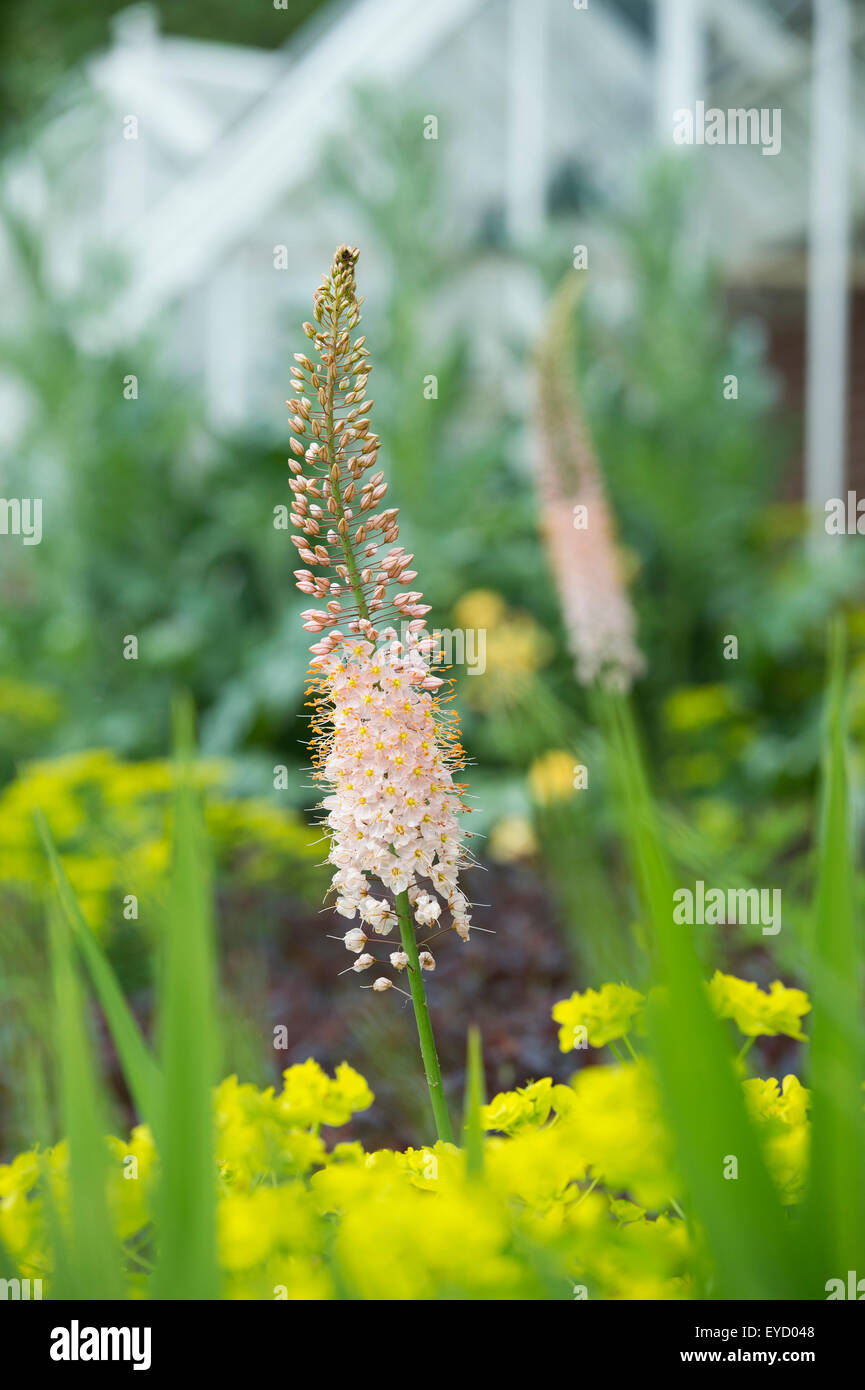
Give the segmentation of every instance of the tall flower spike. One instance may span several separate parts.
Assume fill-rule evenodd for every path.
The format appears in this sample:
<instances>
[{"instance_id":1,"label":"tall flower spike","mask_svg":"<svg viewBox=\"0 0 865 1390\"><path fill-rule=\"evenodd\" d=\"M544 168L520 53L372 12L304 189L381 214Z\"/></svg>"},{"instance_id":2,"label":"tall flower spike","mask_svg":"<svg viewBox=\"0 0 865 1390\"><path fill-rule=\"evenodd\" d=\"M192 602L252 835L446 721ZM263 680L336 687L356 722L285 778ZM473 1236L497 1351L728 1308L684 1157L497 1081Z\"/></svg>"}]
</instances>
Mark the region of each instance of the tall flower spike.
<instances>
[{"instance_id":1,"label":"tall flower spike","mask_svg":"<svg viewBox=\"0 0 865 1390\"><path fill-rule=\"evenodd\" d=\"M567 278L554 300L548 328L541 345L538 366L538 472L542 525L579 682L599 685L627 691L646 665L635 639L636 620L624 580L613 519L573 378L575 322L580 290L578 278ZM577 506L584 507L589 521L586 530L573 530Z\"/></svg>"},{"instance_id":2,"label":"tall flower spike","mask_svg":"<svg viewBox=\"0 0 865 1390\"><path fill-rule=\"evenodd\" d=\"M459 870L469 861L457 818L464 788L452 775L465 764L456 715L442 708L441 681L429 664L438 642L425 630L428 607L412 584L418 576L398 539L397 508L382 507L387 490L382 473L375 470L380 439L370 431L371 401L365 399L370 366L364 336L355 337L362 305L355 288L356 248L341 246L314 299L314 323L304 324L312 355L296 354L292 374L296 398L288 402L293 430L291 469L293 540L306 567L295 571L298 587L317 603L303 612L304 628L313 634L310 688L313 776L328 791L321 803L330 835L336 911L349 920L357 918L376 936L386 937L398 923L403 949L388 958L392 969L407 970L439 1137L451 1138L426 1002L415 930L436 927L445 905L456 933L467 942L470 929L469 904L458 883ZM349 950L358 951L370 938L360 927L344 937ZM377 992L386 989L386 975L373 983ZM405 954L406 966L393 960Z\"/></svg>"}]
</instances>

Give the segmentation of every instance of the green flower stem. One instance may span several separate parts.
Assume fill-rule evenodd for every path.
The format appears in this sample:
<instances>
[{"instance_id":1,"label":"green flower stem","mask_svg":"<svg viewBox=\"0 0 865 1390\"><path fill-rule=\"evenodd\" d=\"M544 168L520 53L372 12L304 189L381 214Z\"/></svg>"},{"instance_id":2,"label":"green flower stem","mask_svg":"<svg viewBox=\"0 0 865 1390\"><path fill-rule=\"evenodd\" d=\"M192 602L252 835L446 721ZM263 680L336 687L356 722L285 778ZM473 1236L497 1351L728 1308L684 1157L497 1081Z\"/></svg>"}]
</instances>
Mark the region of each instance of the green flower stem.
<instances>
[{"instance_id":1,"label":"green flower stem","mask_svg":"<svg viewBox=\"0 0 865 1390\"><path fill-rule=\"evenodd\" d=\"M407 971L418 1031L421 1051L438 1136L439 1140L454 1143L453 1135L443 1087L441 1074L426 997L407 892L403 892L396 897L396 904L403 950L409 958Z\"/></svg>"},{"instance_id":2,"label":"green flower stem","mask_svg":"<svg viewBox=\"0 0 865 1390\"><path fill-rule=\"evenodd\" d=\"M575 1204L573 1209L576 1210L587 1198L595 1188L599 1181L599 1177L595 1177L591 1182L589 1186L582 1194Z\"/></svg>"}]
</instances>

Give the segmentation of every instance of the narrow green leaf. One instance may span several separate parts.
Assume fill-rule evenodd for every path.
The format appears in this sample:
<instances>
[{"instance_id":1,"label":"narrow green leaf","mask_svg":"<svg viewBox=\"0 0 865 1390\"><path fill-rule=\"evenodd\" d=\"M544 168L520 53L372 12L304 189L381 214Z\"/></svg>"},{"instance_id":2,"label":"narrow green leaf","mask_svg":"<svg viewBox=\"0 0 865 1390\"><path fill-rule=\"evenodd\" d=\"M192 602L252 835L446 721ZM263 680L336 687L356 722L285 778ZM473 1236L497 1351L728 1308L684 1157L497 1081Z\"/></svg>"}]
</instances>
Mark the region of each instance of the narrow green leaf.
<instances>
[{"instance_id":1,"label":"narrow green leaf","mask_svg":"<svg viewBox=\"0 0 865 1390\"><path fill-rule=\"evenodd\" d=\"M18 1277L18 1269L17 1264L1 1240L0 1240L0 1280L12 1280Z\"/></svg>"},{"instance_id":2,"label":"narrow green leaf","mask_svg":"<svg viewBox=\"0 0 865 1390\"><path fill-rule=\"evenodd\" d=\"M67 1270L59 1276L53 1296L103 1300L121 1298L124 1291L120 1252L114 1237L106 1195L106 1179L108 1159L103 1100L85 1020L83 994L67 930L54 909L50 915L50 940L56 1011L56 1041L59 1055L60 1109L63 1131L69 1142L69 1202L71 1235Z\"/></svg>"},{"instance_id":3,"label":"narrow green leaf","mask_svg":"<svg viewBox=\"0 0 865 1390\"><path fill-rule=\"evenodd\" d=\"M175 708L175 740L177 771L173 807L173 848L170 899L163 935L159 1001L161 1066L163 1081L161 1112L162 1178L159 1195L160 1245L155 1281L155 1296L167 1299L217 1299L219 1283L216 1261L215 1210L215 1172L213 1142L212 1091L216 1078L215 972L209 876L203 823L191 773L193 741L191 706L185 701Z\"/></svg>"},{"instance_id":4,"label":"narrow green leaf","mask_svg":"<svg viewBox=\"0 0 865 1390\"><path fill-rule=\"evenodd\" d=\"M473 1026L468 1030L467 1047L467 1064L464 1109L463 1133L466 1156L466 1171L469 1176L477 1177L482 1174L484 1161L483 1150L483 1130L481 1109L485 1102L485 1087L482 1056L481 1036L478 1028Z\"/></svg>"},{"instance_id":5,"label":"narrow green leaf","mask_svg":"<svg viewBox=\"0 0 865 1390\"><path fill-rule=\"evenodd\" d=\"M136 1021L127 1004L110 963L85 918L64 870L45 817L40 809L35 814L36 825L51 868L58 895L66 921L86 966L107 1022L123 1073L138 1113L155 1130L159 1083L157 1066L146 1044Z\"/></svg>"},{"instance_id":6,"label":"narrow green leaf","mask_svg":"<svg viewBox=\"0 0 865 1390\"><path fill-rule=\"evenodd\" d=\"M55 1298L74 1288L72 1267L67 1238L51 1181L48 1152L52 1147L52 1132L47 1081L41 1057L34 1051L28 1056L26 1081L27 1107L31 1128L30 1132L39 1156L40 1176L40 1188L44 1209L47 1232L46 1245L49 1296Z\"/></svg>"},{"instance_id":7,"label":"narrow green leaf","mask_svg":"<svg viewBox=\"0 0 865 1390\"><path fill-rule=\"evenodd\" d=\"M717 1274L709 1295L730 1298L786 1298L794 1296L797 1285L785 1219L747 1116L728 1041L710 1008L690 929L673 922L673 881L630 712L623 698L611 696L607 703L610 745L618 782L623 817L635 873L647 915L659 988L651 1001L648 1023L666 1114L674 1136L678 1162L687 1190L688 1214L701 1226ZM724 1177L729 1157L737 1159L738 1178Z\"/></svg>"},{"instance_id":8,"label":"narrow green leaf","mask_svg":"<svg viewBox=\"0 0 865 1390\"><path fill-rule=\"evenodd\" d=\"M861 931L856 925L854 907L854 870L847 767L844 699L845 635L841 619L836 619L830 632L829 677L825 718L821 802L817 852L817 876L813 918L811 1047L812 1135L811 1175L806 1206L807 1261L814 1280L813 1297L824 1296L825 1282L831 1278L846 1279L848 1270L861 1269L865 1247L865 1122L862 1085L865 1074L865 1032L863 1028Z\"/></svg>"}]
</instances>

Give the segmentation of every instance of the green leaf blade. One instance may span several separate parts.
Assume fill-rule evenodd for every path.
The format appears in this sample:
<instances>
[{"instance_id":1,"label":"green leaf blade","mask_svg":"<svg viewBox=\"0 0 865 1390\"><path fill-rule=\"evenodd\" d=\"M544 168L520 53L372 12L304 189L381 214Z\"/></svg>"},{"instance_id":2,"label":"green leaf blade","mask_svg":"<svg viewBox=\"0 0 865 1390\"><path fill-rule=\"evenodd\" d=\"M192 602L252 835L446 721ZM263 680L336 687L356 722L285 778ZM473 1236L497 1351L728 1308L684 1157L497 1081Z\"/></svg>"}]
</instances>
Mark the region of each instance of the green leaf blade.
<instances>
[{"instance_id":1,"label":"green leaf blade","mask_svg":"<svg viewBox=\"0 0 865 1390\"><path fill-rule=\"evenodd\" d=\"M216 1253L215 1195L216 1191L212 1109L217 1067L217 1040L215 1006L215 969L211 896L203 823L190 769L193 743L191 709L185 702L176 708L175 736L177 768L174 801L172 882L162 949L159 1010L161 1064L163 1083L160 1130L162 1135L159 1211L160 1247L154 1286L157 1298L209 1301L220 1296Z\"/></svg>"},{"instance_id":2,"label":"green leaf blade","mask_svg":"<svg viewBox=\"0 0 865 1390\"><path fill-rule=\"evenodd\" d=\"M139 1115L154 1128L156 1119L160 1083L157 1067L125 999L110 963L86 920L66 875L44 814L37 810L35 817L38 832L49 862L65 920L85 964L105 1017L127 1085Z\"/></svg>"},{"instance_id":3,"label":"green leaf blade","mask_svg":"<svg viewBox=\"0 0 865 1390\"><path fill-rule=\"evenodd\" d=\"M822 792L817 852L817 876L813 914L812 999L810 1082L812 1097L812 1158L806 1213L807 1262L814 1275L813 1296L824 1296L825 1282L860 1267L865 1249L865 1125L862 1084L865 1073L865 1035L862 1012L862 942L854 911L854 870L844 708L845 640L841 618L831 628L829 674L824 732Z\"/></svg>"}]
</instances>

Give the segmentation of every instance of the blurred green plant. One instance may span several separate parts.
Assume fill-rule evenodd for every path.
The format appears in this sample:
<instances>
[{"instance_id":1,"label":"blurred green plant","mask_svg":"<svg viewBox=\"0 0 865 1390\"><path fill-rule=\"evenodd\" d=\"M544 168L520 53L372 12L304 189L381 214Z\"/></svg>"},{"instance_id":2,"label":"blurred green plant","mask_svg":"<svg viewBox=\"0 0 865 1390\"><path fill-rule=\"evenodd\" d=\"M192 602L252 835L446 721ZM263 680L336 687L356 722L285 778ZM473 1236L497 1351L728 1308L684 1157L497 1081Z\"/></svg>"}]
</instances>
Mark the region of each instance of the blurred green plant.
<instances>
[{"instance_id":1,"label":"blurred green plant","mask_svg":"<svg viewBox=\"0 0 865 1390\"><path fill-rule=\"evenodd\" d=\"M16 309L0 339L0 369L20 406L19 423L4 445L0 465L8 495L39 496L43 502L43 536L40 546L5 545L0 552L0 660L15 681L0 691L0 780L38 737L41 754L98 744L141 756L165 745L165 709L177 684L189 686L208 716L206 738L212 752L230 752L245 740L270 752L293 728L306 668L283 635L295 612L281 582L290 563L284 535L273 528L273 506L284 490L283 462L259 443L244 441L244 447L264 453L254 466L240 459L240 446L217 441L205 427L202 408L192 389L157 366L153 342L141 341L123 353L89 353L79 341L82 316L104 302L122 278L118 266L94 264L88 286L71 300L60 299L48 280L38 239L30 225L7 207L2 211L2 235L16 268ZM127 398L124 390L130 359L136 363L138 398ZM128 635L138 638L137 659L123 659Z\"/></svg>"},{"instance_id":2,"label":"blurred green plant","mask_svg":"<svg viewBox=\"0 0 865 1390\"><path fill-rule=\"evenodd\" d=\"M44 859L32 817L37 808L50 818L69 880L93 926L102 937L115 935L127 921L147 933L162 902L162 881L169 859L174 770L168 761L124 762L104 748L23 766L20 776L0 792L0 831L5 851L0 873L0 898L20 909L43 903L47 883ZM301 900L314 902L323 882L316 868L322 856L314 843L318 835L292 811L283 811L272 801L228 797L232 768L223 762L198 760L194 770L196 784L205 795L205 817L221 878L242 884L273 885Z\"/></svg>"},{"instance_id":3,"label":"blurred green plant","mask_svg":"<svg viewBox=\"0 0 865 1390\"><path fill-rule=\"evenodd\" d=\"M43 915L53 893L36 816L47 816L63 865L66 902L76 901L99 940L106 946L123 989L142 996L152 986L152 953L166 905L165 878L170 861L176 774L169 760L127 763L105 749L24 765L19 776L0 791L0 902L5 924L0 943L0 1092L3 1096L3 1139L21 1135L28 1096L17 1083L31 1057L45 1063L46 944ZM230 796L231 766L212 760L198 760L190 773L200 794L218 883L231 913L225 929L259 944L271 921L263 906L269 894L296 908L319 903L325 887L317 832L275 802ZM246 1029L235 1018L231 1054L248 1055ZM231 907L232 896L252 894L259 908L251 914ZM225 1017L231 1018L231 1000L224 1001Z\"/></svg>"},{"instance_id":4,"label":"blurred green plant","mask_svg":"<svg viewBox=\"0 0 865 1390\"><path fill-rule=\"evenodd\" d=\"M865 566L858 546L832 546L817 555L805 545L808 522L803 505L778 499L782 475L795 448L795 421L781 409L761 326L729 309L721 273L692 247L700 185L677 163L662 162L647 172L642 198L632 215L611 219L609 229L622 261L631 306L626 318L610 316L593 298L591 280L574 368L608 488L629 553L647 671L638 688L641 711L661 756L680 755L661 712L670 691L683 691L666 710L686 717L684 691L694 690L694 708L711 693L728 703L729 740L715 759L671 764L672 785L696 790L730 781L745 799L797 787L810 795L819 757L818 715L821 697L823 635L828 620L841 604L859 604ZM725 382L736 376L738 397L726 399ZM724 650L729 635L739 642L734 657Z\"/></svg>"},{"instance_id":5,"label":"blurred green plant","mask_svg":"<svg viewBox=\"0 0 865 1390\"><path fill-rule=\"evenodd\" d=\"M507 382L481 370L474 326L467 317L442 311L453 290L480 268L489 249L480 242L476 227L465 225L448 194L433 141L418 159L418 142L424 115L407 101L401 109L379 92L363 89L356 94L352 121L367 132L366 151L359 160L334 143L327 154L322 175L326 187L349 204L373 252L368 273L376 287L363 311L369 335L376 345L376 368L371 380L378 433L382 438L392 492L401 507L401 535L407 549L423 553L430 576L426 591L435 612L447 615L466 589L490 587L516 602L529 595L543 600L543 558L536 546L531 482L515 448L521 415Z\"/></svg>"},{"instance_id":6,"label":"blurred green plant","mask_svg":"<svg viewBox=\"0 0 865 1390\"><path fill-rule=\"evenodd\" d=\"M632 308L625 320L594 297L590 278L577 333L566 332L561 309L576 300L567 283L556 295L542 338L540 396L569 402L570 420L559 421L563 462L577 470L594 445L620 530L622 558L639 618L638 640L648 661L635 690L663 803L664 834L679 864L748 884L771 877L786 893L790 929L775 950L794 969L805 963L809 890L814 868L808 835L819 761L823 633L833 613L847 609L853 649L852 728L860 729L862 552L856 546L807 547L805 507L775 500L794 431L777 406L775 386L756 324L731 319L720 274L691 248L697 187L680 166L663 162L647 172L643 197L631 216L605 216ZM591 972L618 969L638 980L641 956L633 951L631 918L620 897L621 872L598 791L610 773L585 728L596 702L593 690L568 696L561 671L564 642L558 641L558 657L539 674L546 698L520 701L514 719L514 746L525 750L548 715L551 691L567 713L550 720L560 750L575 750L574 764L591 761L591 788L559 798L540 835L564 926ZM725 399L725 381L737 376L738 398ZM614 924L595 940L594 921Z\"/></svg>"}]
</instances>

